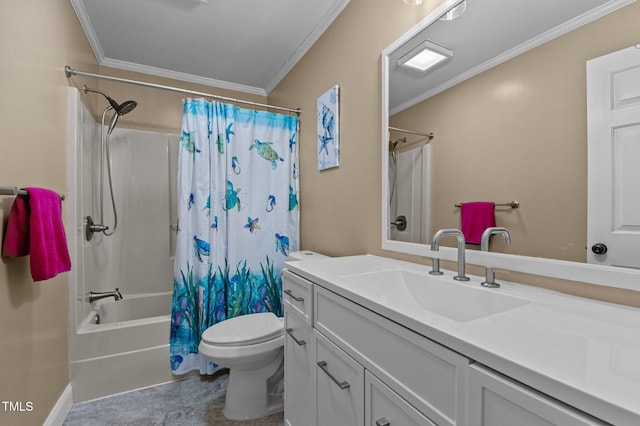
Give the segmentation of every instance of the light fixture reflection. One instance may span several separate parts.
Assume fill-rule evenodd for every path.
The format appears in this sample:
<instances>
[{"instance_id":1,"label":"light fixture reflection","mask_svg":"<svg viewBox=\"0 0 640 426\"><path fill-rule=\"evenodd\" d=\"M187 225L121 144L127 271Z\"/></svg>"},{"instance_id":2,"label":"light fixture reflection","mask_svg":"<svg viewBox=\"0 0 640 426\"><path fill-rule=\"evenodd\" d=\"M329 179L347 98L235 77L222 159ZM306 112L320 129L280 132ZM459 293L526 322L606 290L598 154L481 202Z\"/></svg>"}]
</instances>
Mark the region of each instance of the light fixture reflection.
<instances>
[{"instance_id":1,"label":"light fixture reflection","mask_svg":"<svg viewBox=\"0 0 640 426\"><path fill-rule=\"evenodd\" d=\"M422 4L422 0L403 0L404 3L408 5L413 6Z\"/></svg>"},{"instance_id":2,"label":"light fixture reflection","mask_svg":"<svg viewBox=\"0 0 640 426\"><path fill-rule=\"evenodd\" d=\"M453 51L436 43L429 41L425 41L398 59L398 65L418 70L423 72L433 67L439 63L453 56Z\"/></svg>"}]
</instances>

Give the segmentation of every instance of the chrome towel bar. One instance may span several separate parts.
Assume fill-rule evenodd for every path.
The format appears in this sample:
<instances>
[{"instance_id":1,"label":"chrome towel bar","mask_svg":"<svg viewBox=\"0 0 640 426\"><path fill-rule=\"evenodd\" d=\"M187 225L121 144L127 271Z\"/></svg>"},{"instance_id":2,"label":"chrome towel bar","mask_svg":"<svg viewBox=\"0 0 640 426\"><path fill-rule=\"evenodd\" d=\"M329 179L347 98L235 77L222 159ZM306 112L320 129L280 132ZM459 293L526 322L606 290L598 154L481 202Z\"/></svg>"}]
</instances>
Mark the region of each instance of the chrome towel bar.
<instances>
[{"instance_id":1,"label":"chrome towel bar","mask_svg":"<svg viewBox=\"0 0 640 426\"><path fill-rule=\"evenodd\" d=\"M0 186L0 195L14 195L12 196L19 195L27 196L29 195L27 191L23 189L20 189L16 187L4 186ZM62 200L66 199L64 195L60 195L61 200Z\"/></svg>"},{"instance_id":2,"label":"chrome towel bar","mask_svg":"<svg viewBox=\"0 0 640 426\"><path fill-rule=\"evenodd\" d=\"M519 202L514 200L514 201L509 202L505 203L496 203L495 206L503 206L510 207L514 209L519 208L520 204ZM462 204L463 203L459 203L454 205L455 207L460 208Z\"/></svg>"}]
</instances>

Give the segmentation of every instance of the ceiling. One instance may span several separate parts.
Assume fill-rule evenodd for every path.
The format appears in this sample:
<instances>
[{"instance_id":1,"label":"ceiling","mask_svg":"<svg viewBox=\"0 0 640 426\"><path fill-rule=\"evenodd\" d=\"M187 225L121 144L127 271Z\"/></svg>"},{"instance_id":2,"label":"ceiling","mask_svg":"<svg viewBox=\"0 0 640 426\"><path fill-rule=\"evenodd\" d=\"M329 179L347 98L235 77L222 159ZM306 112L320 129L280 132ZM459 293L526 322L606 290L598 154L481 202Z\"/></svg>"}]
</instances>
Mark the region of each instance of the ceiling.
<instances>
[{"instance_id":1,"label":"ceiling","mask_svg":"<svg viewBox=\"0 0 640 426\"><path fill-rule=\"evenodd\" d=\"M139 72L259 95L267 95L296 64L346 6L350 0L91 0L70 0L100 65Z\"/></svg>"}]
</instances>

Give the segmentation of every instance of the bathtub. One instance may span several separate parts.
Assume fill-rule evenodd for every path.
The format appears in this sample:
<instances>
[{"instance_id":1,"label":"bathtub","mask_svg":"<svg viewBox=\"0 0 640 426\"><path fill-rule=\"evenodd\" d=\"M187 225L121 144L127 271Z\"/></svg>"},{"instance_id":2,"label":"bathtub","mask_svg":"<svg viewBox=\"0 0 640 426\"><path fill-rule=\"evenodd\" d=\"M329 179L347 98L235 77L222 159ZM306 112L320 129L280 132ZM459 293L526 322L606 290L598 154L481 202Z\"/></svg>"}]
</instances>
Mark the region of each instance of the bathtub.
<instances>
[{"instance_id":1,"label":"bathtub","mask_svg":"<svg viewBox=\"0 0 640 426\"><path fill-rule=\"evenodd\" d=\"M100 325L118 323L118 326L126 326L129 321L133 321L145 319L150 321L156 319L156 317L169 317L171 308L172 292L165 292L163 293L123 294L123 298L117 301L112 298L106 298L98 300L92 303L92 311L89 317L88 324ZM140 322L129 323L132 324L139 324Z\"/></svg>"},{"instance_id":2,"label":"bathtub","mask_svg":"<svg viewBox=\"0 0 640 426\"><path fill-rule=\"evenodd\" d=\"M75 348L70 364L70 373L74 402L81 402L168 382L175 379L171 373L169 357L170 316L172 292L161 293L129 294L123 293L123 299L118 301L111 298L101 299L92 303L87 315L81 322L76 331L70 337Z\"/></svg>"}]
</instances>

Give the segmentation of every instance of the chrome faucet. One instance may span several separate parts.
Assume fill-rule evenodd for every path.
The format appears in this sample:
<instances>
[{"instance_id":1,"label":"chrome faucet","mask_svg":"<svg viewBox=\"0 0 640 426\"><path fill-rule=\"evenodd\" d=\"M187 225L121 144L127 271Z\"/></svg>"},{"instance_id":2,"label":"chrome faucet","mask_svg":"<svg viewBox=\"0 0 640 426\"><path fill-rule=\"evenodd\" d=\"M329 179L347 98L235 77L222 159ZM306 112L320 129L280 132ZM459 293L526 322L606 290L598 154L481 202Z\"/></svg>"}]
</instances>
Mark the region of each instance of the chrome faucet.
<instances>
[{"instance_id":1,"label":"chrome faucet","mask_svg":"<svg viewBox=\"0 0 640 426\"><path fill-rule=\"evenodd\" d=\"M91 303L97 300L98 300L109 297L114 297L115 301L123 299L123 295L119 292L119 288L116 288L114 291L100 292L89 291L89 303Z\"/></svg>"},{"instance_id":2,"label":"chrome faucet","mask_svg":"<svg viewBox=\"0 0 640 426\"><path fill-rule=\"evenodd\" d=\"M489 244L490 236L494 234L501 234L503 237L506 245L510 245L511 241L509 232L506 228L500 227L488 227L483 233L481 237L481 251L489 251ZM495 273L492 267L486 267L485 277L485 281L480 284L486 287L492 288L496 288L500 287L500 284L495 282Z\"/></svg>"},{"instance_id":3,"label":"chrome faucet","mask_svg":"<svg viewBox=\"0 0 640 426\"><path fill-rule=\"evenodd\" d=\"M465 238L462 232L457 229L442 229L437 231L433 238L431 246L431 251L438 251L440 239L445 236L451 235L456 237L458 241L458 275L452 278L459 281L469 281L469 278L465 274ZM436 275L440 275L444 274L440 270L440 262L438 258L432 258L432 270L429 274Z\"/></svg>"}]
</instances>

